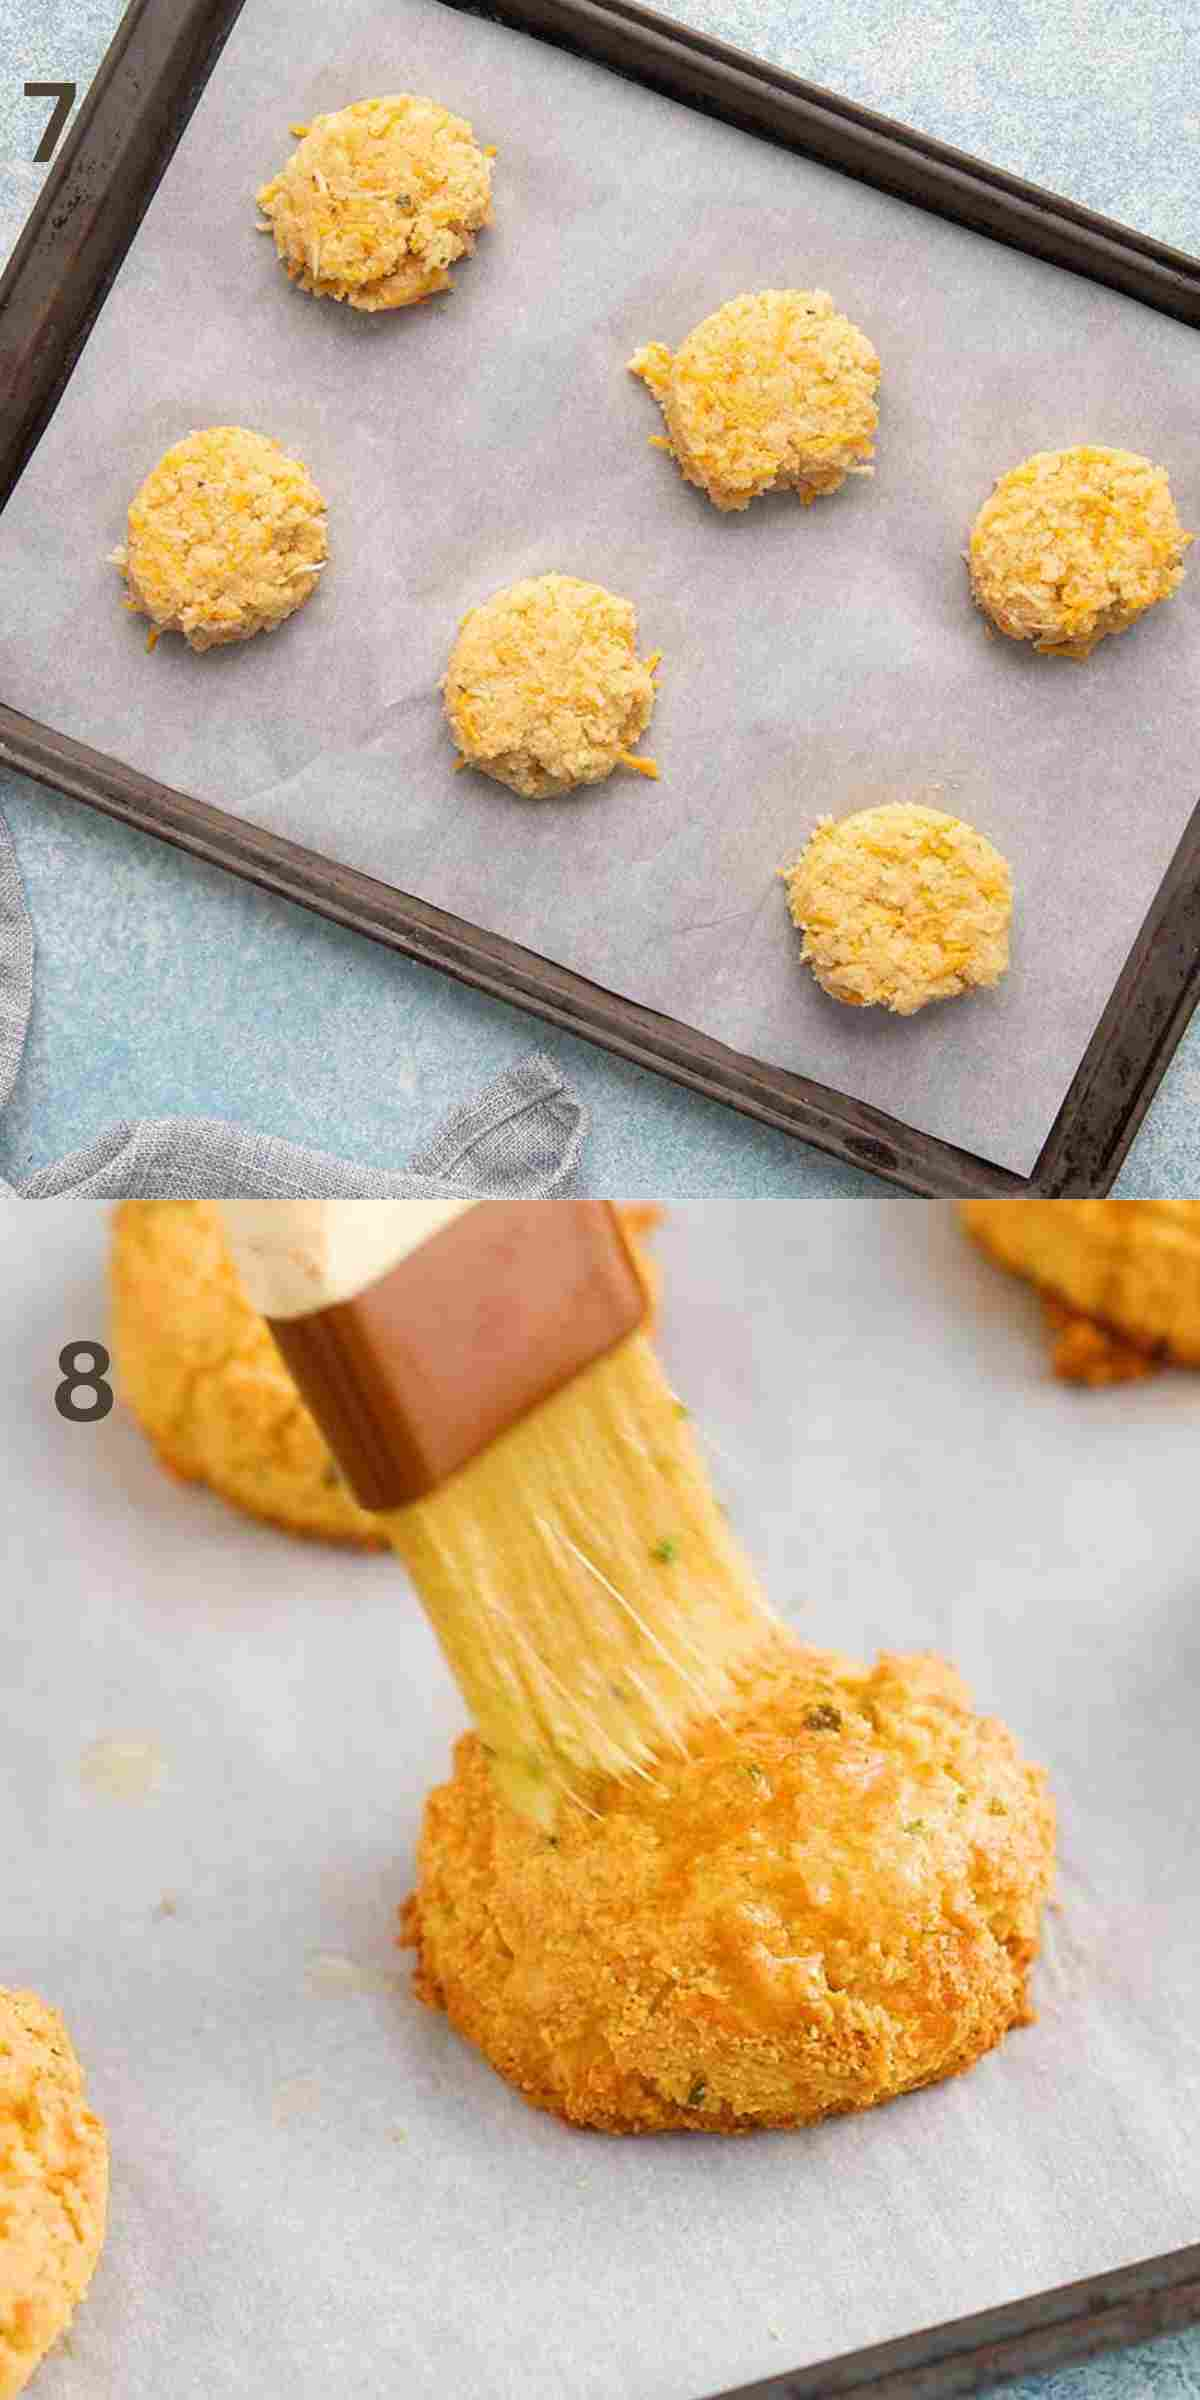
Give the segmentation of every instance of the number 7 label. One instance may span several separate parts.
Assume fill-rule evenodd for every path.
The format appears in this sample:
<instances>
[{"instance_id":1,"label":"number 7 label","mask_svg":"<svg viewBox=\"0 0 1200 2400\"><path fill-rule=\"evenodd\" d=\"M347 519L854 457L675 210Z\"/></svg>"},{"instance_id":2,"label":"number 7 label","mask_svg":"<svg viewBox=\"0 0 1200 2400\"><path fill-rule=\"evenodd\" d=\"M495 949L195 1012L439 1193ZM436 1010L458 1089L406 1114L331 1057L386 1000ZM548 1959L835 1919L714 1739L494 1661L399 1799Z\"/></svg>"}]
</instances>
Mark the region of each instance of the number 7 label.
<instances>
[{"instance_id":1,"label":"number 7 label","mask_svg":"<svg viewBox=\"0 0 1200 2400\"><path fill-rule=\"evenodd\" d=\"M46 163L52 158L65 127L75 101L77 86L72 82L27 82L24 86L24 96L32 98L53 98L55 103L41 140L34 154L35 163Z\"/></svg>"}]
</instances>

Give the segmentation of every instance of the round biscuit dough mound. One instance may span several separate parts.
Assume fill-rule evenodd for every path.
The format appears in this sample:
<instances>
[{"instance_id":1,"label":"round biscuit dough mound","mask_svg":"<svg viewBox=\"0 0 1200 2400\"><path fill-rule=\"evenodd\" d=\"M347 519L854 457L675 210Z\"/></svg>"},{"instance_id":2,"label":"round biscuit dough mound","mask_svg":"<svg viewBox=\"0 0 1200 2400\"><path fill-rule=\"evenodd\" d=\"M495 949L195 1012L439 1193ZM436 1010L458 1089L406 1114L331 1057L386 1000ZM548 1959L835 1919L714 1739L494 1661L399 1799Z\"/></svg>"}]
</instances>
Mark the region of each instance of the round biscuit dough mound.
<instances>
[{"instance_id":1,"label":"round biscuit dough mound","mask_svg":"<svg viewBox=\"0 0 1200 2400\"><path fill-rule=\"evenodd\" d=\"M686 479L704 490L718 510L742 510L761 494L779 486L794 490L804 504L837 489L849 474L870 473L878 415L875 400L881 365L869 339L836 309L827 292L789 290L740 295L702 321L673 355L661 342L644 346L630 362L631 371L645 381L663 408L670 447Z\"/></svg>"},{"instance_id":2,"label":"round biscuit dough mound","mask_svg":"<svg viewBox=\"0 0 1200 2400\"><path fill-rule=\"evenodd\" d=\"M973 522L968 553L971 589L978 606L1001 633L1047 654L1082 660L1108 635L1124 630L1149 608L1172 595L1184 577L1183 556L1192 538L1179 524L1165 471L1143 457L1125 450L1083 446L1062 451L1037 453L1001 477Z\"/></svg>"},{"instance_id":3,"label":"round biscuit dough mound","mask_svg":"<svg viewBox=\"0 0 1200 2400\"><path fill-rule=\"evenodd\" d=\"M93 2275L104 2239L108 2188L108 2144L103 2124L85 2105L83 2075L61 2018L33 1993L0 1988L0 2400L13 2400L67 2326Z\"/></svg>"},{"instance_id":4,"label":"round biscuit dough mound","mask_svg":"<svg viewBox=\"0 0 1200 2400\"><path fill-rule=\"evenodd\" d=\"M110 1340L120 1398L132 1409L165 1469L182 1480L204 1483L237 1509L300 1536L373 1551L387 1547L374 1515L361 1508L349 1492L264 1320L244 1298L215 1205L199 1201L129 1200L113 1214L110 1265ZM640 1271L653 1299L656 1272L635 1238L656 1219L654 1209L632 1207L620 1211Z\"/></svg>"},{"instance_id":5,"label":"round biscuit dough mound","mask_svg":"<svg viewBox=\"0 0 1200 2400\"><path fill-rule=\"evenodd\" d=\"M343 301L359 311L376 312L409 306L451 286L450 265L473 250L477 231L491 221L491 161L475 140L470 124L426 97L402 94L362 101L315 119L280 173L260 189L257 198L289 277L310 293Z\"/></svg>"},{"instance_id":6,"label":"round biscuit dough mound","mask_svg":"<svg viewBox=\"0 0 1200 2400\"><path fill-rule=\"evenodd\" d=\"M125 576L128 608L151 619L150 647L162 631L179 631L195 651L246 639L277 627L314 593L327 552L325 502L305 467L268 436L226 425L192 432L168 451L144 481L129 507L127 543L112 555Z\"/></svg>"},{"instance_id":7,"label":"round biscuit dough mound","mask_svg":"<svg viewBox=\"0 0 1200 2400\"><path fill-rule=\"evenodd\" d=\"M948 814L916 803L895 802L820 821L801 856L783 872L792 919L804 932L802 955L828 996L853 1007L881 1006L906 1017L931 1002L997 983L1008 967L1012 898L1009 866L993 845L973 828Z\"/></svg>"},{"instance_id":8,"label":"round biscuit dough mound","mask_svg":"<svg viewBox=\"0 0 1200 2400\"><path fill-rule=\"evenodd\" d=\"M636 655L637 618L633 603L589 582L548 573L497 592L463 618L442 686L446 715L463 759L524 797L551 797L605 779L619 763L656 776L654 762L630 757L631 746L647 727L655 701L654 659L643 663Z\"/></svg>"},{"instance_id":9,"label":"round biscuit dough mound","mask_svg":"<svg viewBox=\"0 0 1200 2400\"><path fill-rule=\"evenodd\" d=\"M1053 1869L1054 1815L1043 1781L1000 1721L975 1715L956 1672L935 1657L885 1657L872 1669L781 1637L762 1656L724 1720L693 1728L688 1757L660 1762L653 1783L603 1786L590 1795L598 1815L564 1811L551 1838L499 1799L477 1735L457 1742L452 1778L429 1795L419 1844L417 1888L402 1913L402 1941L418 1949L417 1987L529 2102L574 2123L617 2133L683 2128L726 2133L796 2125L869 2106L965 2069L1031 2015L1027 1985Z\"/></svg>"}]
</instances>

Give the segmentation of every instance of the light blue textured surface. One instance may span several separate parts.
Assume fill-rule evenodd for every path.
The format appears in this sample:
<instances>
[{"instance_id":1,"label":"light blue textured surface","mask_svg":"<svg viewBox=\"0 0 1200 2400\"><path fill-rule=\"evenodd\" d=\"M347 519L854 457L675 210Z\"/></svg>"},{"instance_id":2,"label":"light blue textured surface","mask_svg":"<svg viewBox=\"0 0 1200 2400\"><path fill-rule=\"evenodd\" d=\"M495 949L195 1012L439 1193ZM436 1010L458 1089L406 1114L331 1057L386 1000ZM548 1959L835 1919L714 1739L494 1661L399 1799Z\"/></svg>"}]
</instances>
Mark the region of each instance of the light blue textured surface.
<instances>
[{"instance_id":1,"label":"light blue textured surface","mask_svg":"<svg viewBox=\"0 0 1200 2400\"><path fill-rule=\"evenodd\" d=\"M38 934L37 996L29 1049L14 1101L0 1126L0 1173L15 1179L121 1116L167 1110L232 1118L352 1156L396 1163L456 1096L535 1046L547 1047L578 1082L595 1114L584 1173L588 1189L636 1194L861 1195L880 1188L872 1179L503 1008L13 778L0 780ZM937 9L890 0L685 0L690 19L731 41L1189 249L1200 250L1200 18L1183 0L947 0ZM31 164L47 106L23 98L24 81L71 78L84 90L119 14L118 0L8 0L0 50L0 254L12 243L45 171ZM1200 1193L1200 1025L1184 1041L1117 1188L1130 1196Z\"/></svg>"},{"instance_id":2,"label":"light blue textured surface","mask_svg":"<svg viewBox=\"0 0 1200 2400\"><path fill-rule=\"evenodd\" d=\"M227 1116L352 1156L395 1163L484 1075L538 1045L550 1049L577 1082L596 1118L585 1174L590 1189L635 1194L865 1194L873 1181L498 1006L21 781L0 776L0 799L16 841L38 936L37 1000L25 1067L0 1134L0 1172L18 1178L120 1115L174 1111ZM686 0L693 23L1187 249L1200 250L1200 16L1181 0L947 0L935 8L885 0ZM0 249L11 245L42 176L29 162L45 112L21 97L24 80L89 79L119 11L109 0L8 0L0 60ZM1118 1187L1128 1194L1200 1194L1200 1027L1183 1044ZM1030 2400L1200 2400L1200 2333L1189 2333L1007 2389Z\"/></svg>"}]
</instances>

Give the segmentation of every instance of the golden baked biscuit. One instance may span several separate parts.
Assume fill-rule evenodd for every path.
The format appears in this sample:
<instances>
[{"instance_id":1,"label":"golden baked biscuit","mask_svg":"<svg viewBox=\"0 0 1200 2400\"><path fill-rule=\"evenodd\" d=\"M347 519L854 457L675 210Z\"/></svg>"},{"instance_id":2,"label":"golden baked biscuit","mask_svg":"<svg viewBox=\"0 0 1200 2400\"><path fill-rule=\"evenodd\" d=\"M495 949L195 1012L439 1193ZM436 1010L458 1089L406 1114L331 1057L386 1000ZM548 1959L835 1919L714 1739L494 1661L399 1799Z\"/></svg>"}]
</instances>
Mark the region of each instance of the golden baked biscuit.
<instances>
[{"instance_id":1,"label":"golden baked biscuit","mask_svg":"<svg viewBox=\"0 0 1200 2400\"><path fill-rule=\"evenodd\" d=\"M805 934L801 952L822 988L835 1000L857 1007L880 1006L907 1017L931 1002L997 983L1008 967L1012 900L1010 868L999 852L975 829L950 815L915 803L895 802L820 821L802 854L783 873L792 920Z\"/></svg>"},{"instance_id":2,"label":"golden baked biscuit","mask_svg":"<svg viewBox=\"0 0 1200 2400\"><path fill-rule=\"evenodd\" d=\"M603 780L620 764L656 778L655 762L630 756L630 748L648 724L656 696L653 675L659 653L642 663L636 655L636 613L633 603L579 579L550 573L499 591L464 616L443 683L445 711L462 759L525 797L548 797Z\"/></svg>"},{"instance_id":3,"label":"golden baked biscuit","mask_svg":"<svg viewBox=\"0 0 1200 2400\"><path fill-rule=\"evenodd\" d=\"M1037 453L1001 477L974 521L968 551L971 590L978 605L1000 632L1048 654L1082 660L1107 636L1125 629L1148 609L1174 592L1184 577L1183 556L1193 537L1180 527L1165 471L1145 458L1124 450L1082 446L1062 451Z\"/></svg>"},{"instance_id":4,"label":"golden baked biscuit","mask_svg":"<svg viewBox=\"0 0 1200 2400\"><path fill-rule=\"evenodd\" d=\"M114 1211L111 1253L111 1342L118 1388L153 1444L162 1466L183 1480L204 1482L234 1506L296 1534L366 1549L387 1548L373 1515L359 1507L345 1485L264 1321L247 1303L233 1266L216 1206L200 1201L130 1200ZM627 1233L643 1232L658 1214L653 1208L623 1209ZM640 1270L652 1297L654 1271L635 1242Z\"/></svg>"},{"instance_id":5,"label":"golden baked biscuit","mask_svg":"<svg viewBox=\"0 0 1200 2400\"><path fill-rule=\"evenodd\" d=\"M881 364L868 338L839 312L826 291L771 290L735 297L701 322L673 355L661 342L646 344L629 363L630 371L644 380L663 409L670 449L687 480L703 489L718 510L744 510L752 500L775 487L791 489L805 505L838 488L849 474L870 474L878 412L875 403Z\"/></svg>"},{"instance_id":6,"label":"golden baked biscuit","mask_svg":"<svg viewBox=\"0 0 1200 2400\"><path fill-rule=\"evenodd\" d=\"M1097 1386L1139 1379L1164 1363L1200 1366L1200 1202L1176 1201L973 1201L960 1204L967 1229L994 1260L1036 1284L1043 1293L1055 1372L1064 1380Z\"/></svg>"},{"instance_id":7,"label":"golden baked biscuit","mask_svg":"<svg viewBox=\"0 0 1200 2400\"><path fill-rule=\"evenodd\" d=\"M474 249L476 233L491 221L491 163L468 123L426 97L399 94L361 101L291 130L304 137L279 174L260 188L256 199L289 277L305 290L371 313L409 306L451 286L450 265Z\"/></svg>"},{"instance_id":8,"label":"golden baked biscuit","mask_svg":"<svg viewBox=\"0 0 1200 2400\"><path fill-rule=\"evenodd\" d=\"M163 631L179 631L196 652L275 629L314 593L327 552L325 502L305 467L270 437L238 427L220 426L193 432L171 448L147 477L128 508L128 541L110 555L126 579L128 609L152 619L147 645L152 648Z\"/></svg>"},{"instance_id":9,"label":"golden baked biscuit","mask_svg":"<svg viewBox=\"0 0 1200 2400\"><path fill-rule=\"evenodd\" d=\"M61 2018L31 1992L0 1989L0 2400L13 2400L69 2322L92 2277L104 2239L108 2188L108 2145L104 2125L85 2105L83 2075Z\"/></svg>"},{"instance_id":10,"label":"golden baked biscuit","mask_svg":"<svg viewBox=\"0 0 1200 2400\"><path fill-rule=\"evenodd\" d=\"M1073 1311L1050 1293L1042 1293L1042 1311L1053 1373L1060 1380L1096 1389L1141 1380L1152 1376L1165 1360L1138 1349L1132 1342L1094 1319Z\"/></svg>"},{"instance_id":11,"label":"golden baked biscuit","mask_svg":"<svg viewBox=\"0 0 1200 2400\"><path fill-rule=\"evenodd\" d=\"M804 2123L873 2104L965 2069L1031 2015L1027 1985L1053 1869L1054 1815L1041 1772L1027 1765L1002 1723L975 1715L959 1676L936 1657L882 1657L874 1668L800 1646L787 1634L761 1656L734 1707L693 1731L687 1759L665 1759L652 1781L593 1789L595 1815L564 1811L550 1837L499 1799L477 1735L459 1739L451 1779L429 1795L419 1844L417 1889L403 1908L401 1941L418 1949L417 1987L531 2104L576 2123L618 2133L678 2128L727 2133Z\"/></svg>"}]
</instances>

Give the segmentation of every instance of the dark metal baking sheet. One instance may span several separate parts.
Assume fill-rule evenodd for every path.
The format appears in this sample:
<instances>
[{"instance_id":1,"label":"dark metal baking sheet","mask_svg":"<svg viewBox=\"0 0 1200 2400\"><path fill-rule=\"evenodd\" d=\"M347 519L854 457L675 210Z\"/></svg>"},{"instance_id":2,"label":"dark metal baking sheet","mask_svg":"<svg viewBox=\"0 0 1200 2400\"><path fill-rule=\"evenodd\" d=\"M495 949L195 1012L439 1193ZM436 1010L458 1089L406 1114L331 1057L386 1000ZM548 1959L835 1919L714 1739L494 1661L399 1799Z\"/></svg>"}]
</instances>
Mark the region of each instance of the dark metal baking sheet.
<instances>
[{"instance_id":1,"label":"dark metal baking sheet","mask_svg":"<svg viewBox=\"0 0 1200 2400\"><path fill-rule=\"evenodd\" d=\"M1134 2344L1200 2322L1200 2244L1099 2277L1085 2279L1046 2294L887 2343L717 2395L714 2400L851 2400L855 2394L870 2400L956 2400L1017 2377L1061 2368L1114 2348Z\"/></svg>"},{"instance_id":2,"label":"dark metal baking sheet","mask_svg":"<svg viewBox=\"0 0 1200 2400\"><path fill-rule=\"evenodd\" d=\"M1113 1178L1197 998L1200 951L1200 812L1193 816L1028 1180L809 1079L754 1059L479 927L165 786L9 709L0 711L0 757L31 774L479 986L915 1191L1102 1191ZM491 14L586 50L620 69L936 211L1124 291L1175 317L1200 324L1200 264L1089 214L636 8L574 0L515 0ZM0 366L16 399L0 445L0 490L9 491L47 418L186 117L239 10L229 2L136 0L0 290Z\"/></svg>"}]
</instances>

